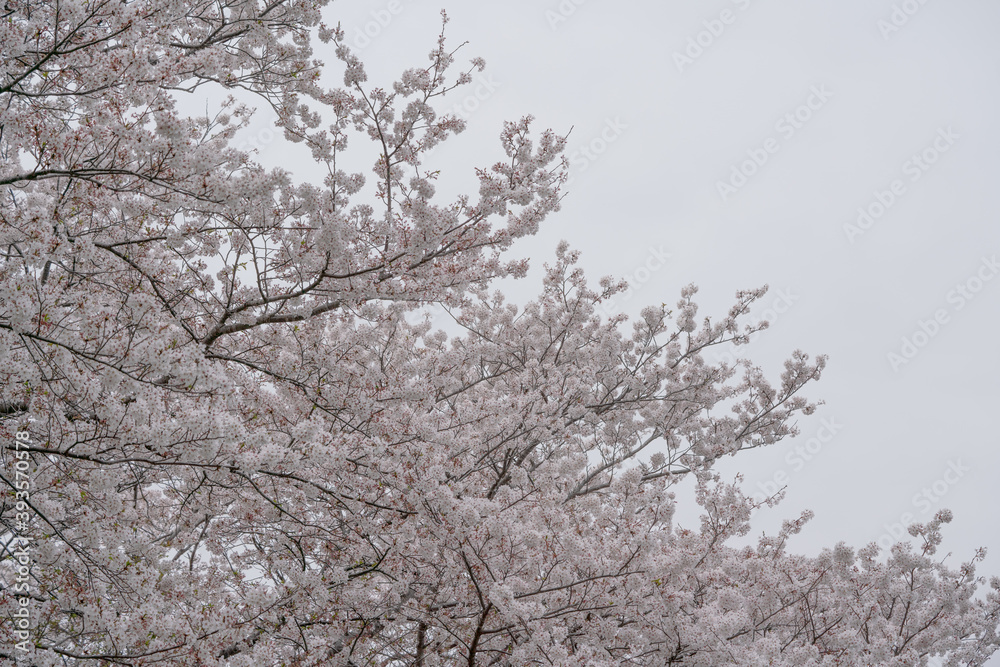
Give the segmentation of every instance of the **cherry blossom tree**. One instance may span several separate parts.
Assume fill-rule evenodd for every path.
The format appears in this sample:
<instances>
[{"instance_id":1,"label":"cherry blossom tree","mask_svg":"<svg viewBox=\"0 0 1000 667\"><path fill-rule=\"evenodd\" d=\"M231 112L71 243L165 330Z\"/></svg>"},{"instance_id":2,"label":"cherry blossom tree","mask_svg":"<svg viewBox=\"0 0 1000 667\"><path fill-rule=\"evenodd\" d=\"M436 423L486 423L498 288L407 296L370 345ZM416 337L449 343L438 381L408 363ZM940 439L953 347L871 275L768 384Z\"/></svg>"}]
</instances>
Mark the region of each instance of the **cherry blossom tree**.
<instances>
[{"instance_id":1,"label":"cherry blossom tree","mask_svg":"<svg viewBox=\"0 0 1000 667\"><path fill-rule=\"evenodd\" d=\"M997 646L1000 579L984 592L973 561L952 570L936 554L947 512L909 530L915 539L890 549L834 547L813 558L788 554L785 543L810 517L805 513L753 547L736 547L757 504L712 469L716 460L795 435L795 420L816 408L800 394L826 363L795 351L776 382L750 363L711 365L702 354L710 346L743 344L758 328L742 323L761 290L742 292L721 318L698 320L694 286L682 289L676 308L649 307L633 322L597 314L625 285L608 279L590 287L567 244L559 246L538 299L518 308L490 289L494 279L525 275L526 262L507 258L509 246L558 209L564 177L563 138L551 131L532 134L531 117L503 125L499 161L478 171L479 194L440 202L427 151L464 127L464 120L434 112L438 98L469 82L479 58L463 70L441 36L426 65L406 70L390 88L373 87L340 30L321 23L324 0L7 0L0 24L0 224L0 429L3 433L0 655L34 665L921 665L938 655L957 665L981 665ZM283 169L266 169L233 142L253 116L247 100L273 110L285 140L308 151L327 176L315 184ZM677 486L688 479L703 516L696 531L673 522ZM326 88L311 47L316 38L337 58L344 85ZM449 314L462 333L448 337L418 313L432 303ZM189 99L232 94L200 117L181 112ZM368 174L348 171L348 141L373 164ZM13 477L19 462L30 462L28 489ZM16 613L27 605L31 628L19 630ZM17 533L30 535L30 550L16 552Z\"/></svg>"}]
</instances>

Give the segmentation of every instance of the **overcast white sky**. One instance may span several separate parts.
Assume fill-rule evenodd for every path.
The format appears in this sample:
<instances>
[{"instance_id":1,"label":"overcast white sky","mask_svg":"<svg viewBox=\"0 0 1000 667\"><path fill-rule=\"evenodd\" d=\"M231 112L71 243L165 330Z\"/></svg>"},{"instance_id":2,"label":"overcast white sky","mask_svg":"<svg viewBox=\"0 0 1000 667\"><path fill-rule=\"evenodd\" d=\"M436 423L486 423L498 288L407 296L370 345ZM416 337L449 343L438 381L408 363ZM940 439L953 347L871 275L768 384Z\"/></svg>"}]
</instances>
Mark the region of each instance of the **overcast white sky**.
<instances>
[{"instance_id":1,"label":"overcast white sky","mask_svg":"<svg viewBox=\"0 0 1000 667\"><path fill-rule=\"evenodd\" d=\"M371 79L387 86L403 68L424 64L439 29L439 9L448 9L450 44L468 41L459 58L485 57L483 80L445 102L468 116L469 130L439 149L444 188L472 190L474 166L487 166L498 158L501 121L533 113L537 127L569 131L573 181L562 208L534 238L515 247L539 269L562 238L582 252L582 265L593 280L609 274L633 280L635 295L617 305L630 314L651 303L676 303L683 284L699 284L701 315L724 315L737 289L771 285L757 315L771 308L772 325L746 353L777 375L782 360L795 348L830 355L829 369L808 395L827 401L814 417L801 420L802 436L759 452L740 454L721 469L728 474L743 471L749 491L777 480L788 488L784 503L755 517L760 533L810 507L817 515L791 547L810 554L843 539L856 547L888 535L894 525L927 520L940 508L954 510L944 543L954 566L985 545L991 552L979 573L1000 575L1000 451L997 434L1000 302L1000 228L997 224L999 135L1000 4L983 0L844 0L818 3L771 0L646 1L558 0L339 0L328 11L369 64ZM537 279L511 289L521 302L538 291ZM279 141L262 149L269 161L283 161Z\"/></svg>"}]
</instances>

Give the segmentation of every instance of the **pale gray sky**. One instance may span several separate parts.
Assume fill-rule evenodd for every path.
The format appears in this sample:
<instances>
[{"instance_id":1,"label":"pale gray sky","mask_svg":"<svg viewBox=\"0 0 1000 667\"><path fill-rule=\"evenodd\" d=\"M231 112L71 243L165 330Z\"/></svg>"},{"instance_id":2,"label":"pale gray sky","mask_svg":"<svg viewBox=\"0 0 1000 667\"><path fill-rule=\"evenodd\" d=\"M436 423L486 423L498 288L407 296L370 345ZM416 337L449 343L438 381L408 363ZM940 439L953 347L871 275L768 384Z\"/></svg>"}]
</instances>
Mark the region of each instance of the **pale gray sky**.
<instances>
[{"instance_id":1,"label":"pale gray sky","mask_svg":"<svg viewBox=\"0 0 1000 667\"><path fill-rule=\"evenodd\" d=\"M468 116L469 129L434 154L442 167L443 191L474 191L473 166L487 166L498 158L501 121L533 113L537 127L569 131L573 181L561 212L551 217L537 236L515 247L537 268L551 259L560 238L582 251L582 264L593 281L608 273L633 280L635 294L617 305L634 314L645 304L676 301L683 284L699 284L701 314L722 315L738 289L771 284L758 315L771 308L774 322L747 353L775 374L792 349L830 355L829 369L808 395L827 401L814 417L801 420L802 436L764 451L741 454L722 468L728 475L743 470L751 492L777 480L789 488L783 504L757 514L758 534L810 507L817 515L791 546L809 554L843 539L856 547L884 537L907 521L928 521L936 510L950 507L956 516L944 535L952 566L969 558L978 545L991 549L980 574L1000 574L1000 449L997 434L1000 302L1000 227L997 222L1000 165L999 4L985 0L844 0L820 3L771 0L654 1L541 0L339 0L328 10L369 64L371 79L387 86L403 68L424 64L439 29L439 9L448 9L450 43L467 41L459 60L483 56L488 64L480 82L445 102ZM521 302L538 291L537 279L511 288ZM269 161L283 161L279 141L262 148Z\"/></svg>"}]
</instances>

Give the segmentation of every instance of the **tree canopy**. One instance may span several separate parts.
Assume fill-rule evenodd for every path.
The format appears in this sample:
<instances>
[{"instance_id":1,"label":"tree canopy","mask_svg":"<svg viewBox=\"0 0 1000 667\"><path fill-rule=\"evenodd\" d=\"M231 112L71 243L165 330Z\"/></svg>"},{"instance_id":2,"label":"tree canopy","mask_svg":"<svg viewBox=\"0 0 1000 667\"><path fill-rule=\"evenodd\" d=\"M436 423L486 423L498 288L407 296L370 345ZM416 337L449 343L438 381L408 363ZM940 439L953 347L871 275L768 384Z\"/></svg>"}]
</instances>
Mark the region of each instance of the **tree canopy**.
<instances>
[{"instance_id":1,"label":"tree canopy","mask_svg":"<svg viewBox=\"0 0 1000 667\"><path fill-rule=\"evenodd\" d=\"M824 369L825 359L795 352L774 381L751 363L710 363L701 353L711 346L745 343L758 328L744 323L761 290L739 292L728 314L698 320L694 286L683 288L675 308L647 307L636 320L601 317L601 305L626 287L608 278L591 287L567 244L559 245L536 301L514 306L490 288L496 278L524 275L527 265L507 250L559 208L565 177L564 138L551 130L533 134L531 117L503 125L497 162L477 170L479 193L442 203L422 158L466 123L434 105L486 64L476 58L463 70L441 36L425 65L406 69L390 87L374 87L339 29L321 23L324 1L9 0L0 14L0 249L0 425L3 461L0 655L35 665L892 665L910 667L947 654L952 664L981 665L997 646L1000 579L983 594L974 559L954 570L935 557L948 511L909 529L915 540L891 548L834 546L814 558L789 554L785 542L809 519L808 511L750 548L726 544L747 531L756 502L712 470L718 459L793 436L796 418L816 408L800 393ZM225 88L273 109L285 140L305 145L327 175L321 182L303 182L293 170L265 168L233 143L253 112L234 96L199 117L181 112L183 97ZM691 479L703 517L697 531L674 525L675 485ZM344 85L324 88L312 49L316 39L340 61ZM416 315L431 303L446 309L462 332L450 337ZM369 173L344 171L348 141L369 151Z\"/></svg>"}]
</instances>

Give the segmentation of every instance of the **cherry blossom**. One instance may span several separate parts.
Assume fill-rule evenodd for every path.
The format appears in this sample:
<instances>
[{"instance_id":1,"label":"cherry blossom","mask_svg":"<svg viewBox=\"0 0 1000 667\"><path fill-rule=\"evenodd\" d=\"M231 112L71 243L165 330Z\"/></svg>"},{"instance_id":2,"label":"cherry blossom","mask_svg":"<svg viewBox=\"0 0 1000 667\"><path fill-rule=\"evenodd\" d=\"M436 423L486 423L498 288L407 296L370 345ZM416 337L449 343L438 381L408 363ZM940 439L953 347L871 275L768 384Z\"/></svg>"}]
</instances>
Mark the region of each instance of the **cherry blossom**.
<instances>
[{"instance_id":1,"label":"cherry blossom","mask_svg":"<svg viewBox=\"0 0 1000 667\"><path fill-rule=\"evenodd\" d=\"M479 192L442 202L428 151L465 127L465 120L434 110L486 62L447 49L443 31L424 65L406 68L392 85L376 86L338 28L321 23L325 1L9 0L0 23L0 186L0 378L3 502L0 655L32 664L213 665L919 665L938 655L960 665L981 665L998 645L1000 578L986 583L974 572L983 552L952 569L936 553L950 515L944 511L888 552L839 544L813 558L789 554L786 543L810 519L807 511L751 548L732 545L749 531L754 501L712 469L718 459L789 438L816 406L801 394L822 373L827 359L795 351L775 381L749 362L711 364L705 349L749 341L748 311L765 290L742 291L723 317L699 319L693 286L682 288L675 308L649 306L634 320L601 317L602 306L627 287L608 279L591 288L568 244L559 245L535 301L511 305L492 286L497 278L525 276L527 265L509 247L557 211L565 179L564 138L527 117L503 125L495 162L478 170ZM287 169L267 169L233 140L252 118L254 104L273 111L286 142L300 144L327 176L314 183ZM16 636L16 500L30 503L30 632ZM687 480L703 515L696 528L676 525L675 508ZM417 316L429 304L449 312L461 334L448 336ZM312 36L334 57L343 85L325 88ZM30 494L21 497L11 472L24 451L30 458ZM198 117L182 111L207 94L221 101ZM368 172L351 172L348 150L367 154Z\"/></svg>"}]
</instances>

